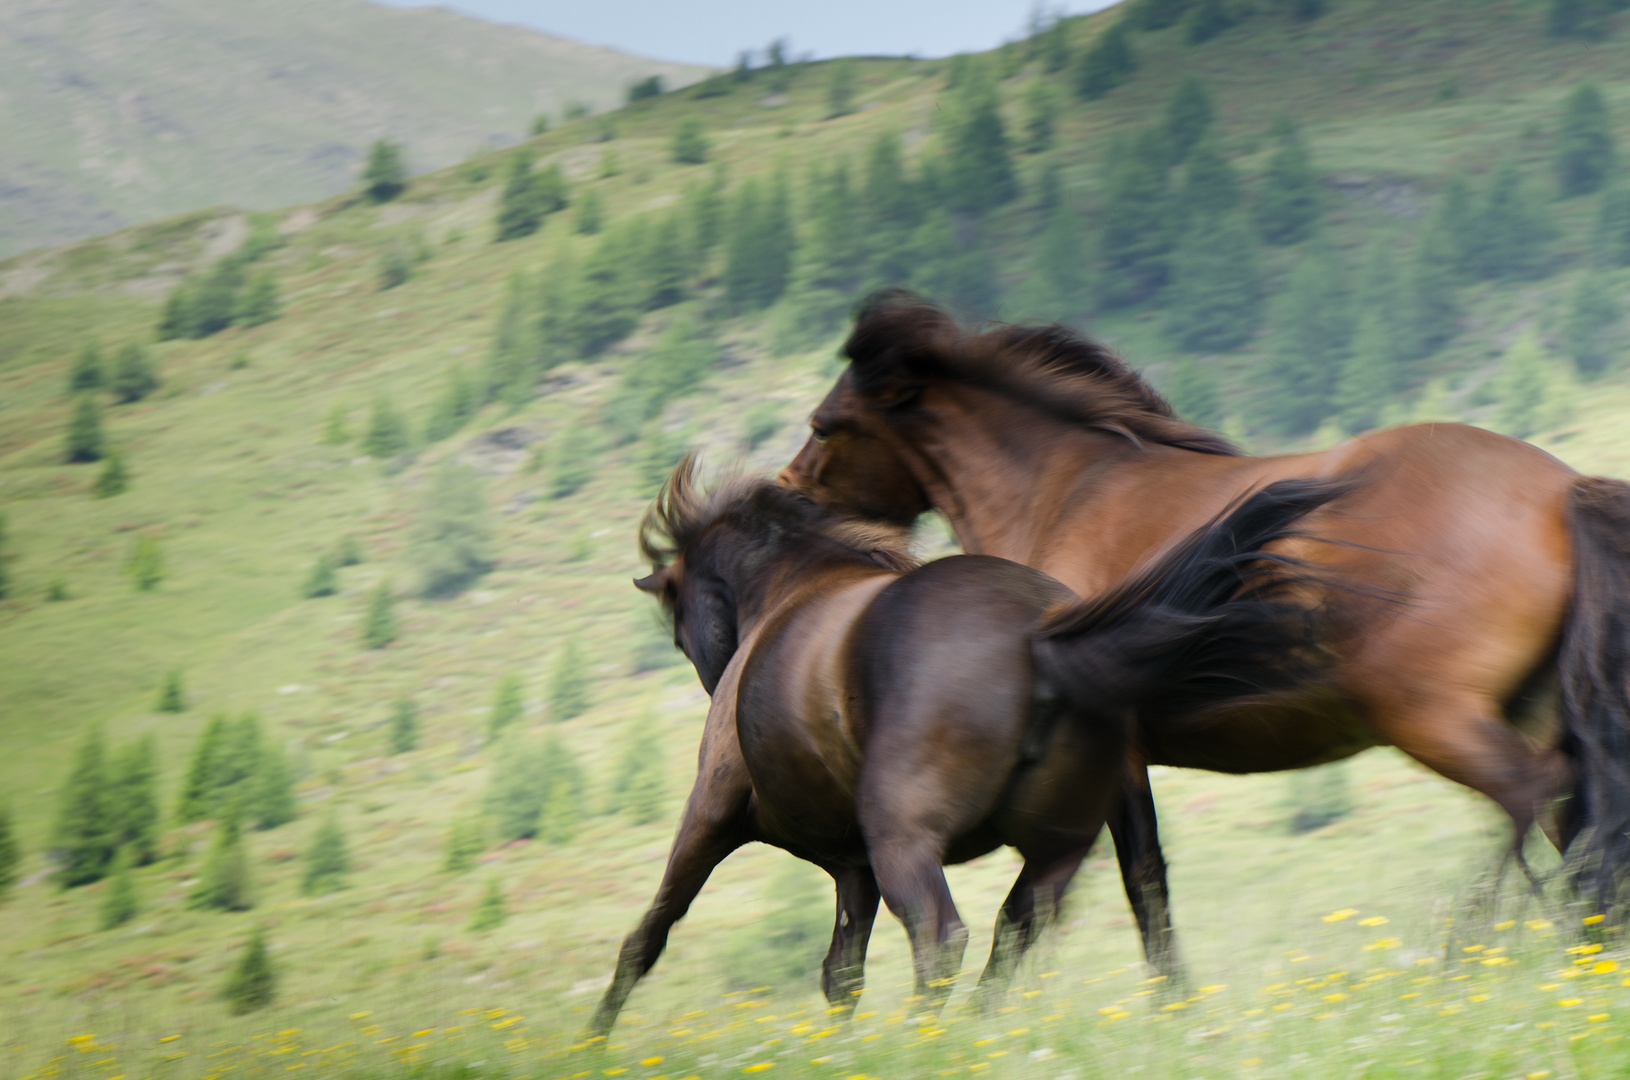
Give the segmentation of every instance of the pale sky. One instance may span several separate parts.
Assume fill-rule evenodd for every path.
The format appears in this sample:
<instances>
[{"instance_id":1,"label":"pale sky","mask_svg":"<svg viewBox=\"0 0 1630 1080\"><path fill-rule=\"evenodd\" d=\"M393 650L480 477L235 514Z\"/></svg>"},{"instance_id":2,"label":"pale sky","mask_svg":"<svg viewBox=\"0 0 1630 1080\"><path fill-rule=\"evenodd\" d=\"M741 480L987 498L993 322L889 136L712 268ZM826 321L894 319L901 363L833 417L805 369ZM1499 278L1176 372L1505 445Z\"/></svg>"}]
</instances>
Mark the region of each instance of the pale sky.
<instances>
[{"instance_id":1,"label":"pale sky","mask_svg":"<svg viewBox=\"0 0 1630 1080\"><path fill-rule=\"evenodd\" d=\"M729 67L744 48L760 54L772 39L785 38L790 42L790 56L889 55L941 56L991 48L1021 35L1035 6L1034 0L825 0L795 3L784 0L447 0L438 5L491 21L522 25L552 34L655 58ZM1078 14L1110 6L1111 0L1054 0L1043 7ZM382 0L395 6L425 6L415 0Z\"/></svg>"}]
</instances>

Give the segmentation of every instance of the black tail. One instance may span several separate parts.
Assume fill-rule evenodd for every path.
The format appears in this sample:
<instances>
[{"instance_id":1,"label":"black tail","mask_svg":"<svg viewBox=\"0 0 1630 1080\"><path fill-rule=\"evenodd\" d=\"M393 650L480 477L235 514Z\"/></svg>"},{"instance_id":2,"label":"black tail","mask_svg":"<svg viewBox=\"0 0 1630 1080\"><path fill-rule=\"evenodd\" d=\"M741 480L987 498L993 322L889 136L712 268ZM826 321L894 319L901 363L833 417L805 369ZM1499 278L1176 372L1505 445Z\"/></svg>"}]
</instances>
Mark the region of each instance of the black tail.
<instances>
[{"instance_id":1,"label":"black tail","mask_svg":"<svg viewBox=\"0 0 1630 1080\"><path fill-rule=\"evenodd\" d=\"M1032 647L1039 674L1077 708L1093 714L1135 706L1141 713L1175 714L1298 685L1314 675L1312 611L1306 599L1298 600L1293 585L1308 581L1294 560L1264 552L1265 546L1294 535L1300 519L1354 488L1354 479L1334 481L1292 480L1276 482L1247 497L1115 589L1052 614L1038 631Z\"/></svg>"},{"instance_id":2,"label":"black tail","mask_svg":"<svg viewBox=\"0 0 1630 1080\"><path fill-rule=\"evenodd\" d=\"M1568 511L1574 548L1575 582L1572 603L1560 645L1558 666L1563 746L1575 764L1576 788L1566 812L1567 853L1577 885L1604 905L1612 904L1630 863L1630 483L1600 478L1581 479L1572 490Z\"/></svg>"}]
</instances>

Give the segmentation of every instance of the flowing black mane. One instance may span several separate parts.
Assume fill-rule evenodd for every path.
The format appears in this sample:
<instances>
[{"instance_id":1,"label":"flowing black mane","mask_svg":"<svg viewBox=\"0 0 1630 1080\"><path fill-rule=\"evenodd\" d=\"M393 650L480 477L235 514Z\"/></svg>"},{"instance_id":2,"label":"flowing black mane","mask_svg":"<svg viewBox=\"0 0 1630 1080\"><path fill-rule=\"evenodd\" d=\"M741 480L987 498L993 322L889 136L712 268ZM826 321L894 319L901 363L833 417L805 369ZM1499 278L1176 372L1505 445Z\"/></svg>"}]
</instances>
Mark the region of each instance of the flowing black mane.
<instances>
[{"instance_id":1,"label":"flowing black mane","mask_svg":"<svg viewBox=\"0 0 1630 1080\"><path fill-rule=\"evenodd\" d=\"M665 483L642 522L639 533L640 554L658 571L666 567L716 523L727 519L748 535L769 540L797 536L821 540L834 553L847 551L857 561L865 561L903 572L917 567L918 561L908 549L909 534L901 528L845 517L825 509L800 492L767 479L728 475L706 492L698 485L696 456L688 453Z\"/></svg>"},{"instance_id":2,"label":"flowing black mane","mask_svg":"<svg viewBox=\"0 0 1630 1080\"><path fill-rule=\"evenodd\" d=\"M1221 435L1181 420L1148 382L1109 349L1060 325L1034 326L999 325L980 333L967 332L943 309L906 291L888 290L872 296L862 308L843 351L850 361L855 387L862 395L876 392L891 381L937 379L984 386L1062 418L1141 443L1156 443L1212 454L1236 456L1241 452Z\"/></svg>"}]
</instances>

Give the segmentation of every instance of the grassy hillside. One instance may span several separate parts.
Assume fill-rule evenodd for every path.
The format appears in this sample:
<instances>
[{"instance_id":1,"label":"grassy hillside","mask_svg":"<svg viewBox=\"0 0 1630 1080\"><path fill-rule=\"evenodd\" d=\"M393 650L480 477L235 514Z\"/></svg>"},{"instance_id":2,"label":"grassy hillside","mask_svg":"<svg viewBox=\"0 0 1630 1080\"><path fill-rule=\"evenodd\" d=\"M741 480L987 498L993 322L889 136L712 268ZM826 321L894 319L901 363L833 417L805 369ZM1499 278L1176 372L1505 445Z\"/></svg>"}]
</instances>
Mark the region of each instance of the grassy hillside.
<instances>
[{"instance_id":1,"label":"grassy hillside","mask_svg":"<svg viewBox=\"0 0 1630 1080\"><path fill-rule=\"evenodd\" d=\"M866 1000L854 1025L829 1028L810 971L824 949L829 903L820 875L767 848L741 851L720 869L606 1048L573 1042L616 952L656 885L707 703L688 668L663 662L649 605L633 591L635 529L660 467L682 442L768 470L791 456L805 415L833 376L835 334L798 328L798 295L745 312L728 303L723 250L693 270L677 303L642 313L632 331L599 356L550 345L522 396L486 405L448 440L420 437L453 369L482 378L518 271L527 320L560 276L573 285L602 245L661 221L722 166L728 208L749 180L789 176L800 244L812 240L805 177L815 164L859 163L880 133L901 133L912 173L942 155L950 62L855 61L855 112L829 119L833 64L805 65L660 98L533 139L538 166L560 165L573 203L523 240L492 241L507 157L496 152L421 178L384 205L351 194L261 215L207 210L0 262L0 501L12 590L0 609L0 783L24 851L23 880L0 906L0 1076L224 1076L228 1071L519 1076L912 1075L1406 1076L1616 1076L1630 999L1617 949L1582 952L1578 914L1496 894L1488 880L1504 833L1488 806L1389 752L1369 752L1349 767L1356 808L1333 826L1292 836L1287 780L1159 771L1156 782L1193 993L1173 998L1146 981L1108 850L1094 853L1064 922L996 1018L912 1019L905 940L887 916L878 922ZM1452 167L1481 179L1507 157L1544 183L1562 97L1586 74L1603 85L1621 144L1630 134L1630 37L1593 45L1547 39L1540 3L1346 0L1305 25L1263 14L1198 47L1177 28L1133 35L1141 66L1129 82L1098 102L1066 98L1055 148L1018 159L1021 193L982 224L1008 312L1022 313L1040 228L1040 175L1050 164L1092 236L1115 138L1157 118L1185 73L1208 80L1227 152L1252 198L1263 181L1274 118L1294 110L1322 181L1325 237L1355 274L1360 248L1378 231L1410 240ZM1502 365L1512 343L1532 329L1566 389L1536 440L1584 470L1630 474L1630 395L1619 360L1591 381L1561 378L1569 295L1584 274L1598 196L1556 202L1556 255L1542 278L1463 284L1457 334L1405 374L1392 413L1498 423ZM153 735L166 820L160 861L133 874L143 911L119 929L96 929L108 883L58 891L46 852L76 747L98 725L114 747ZM298 820L248 837L256 906L244 914L189 910L212 827L173 821L189 755L212 714L250 711L289 757L301 796ZM450 825L480 817L497 753L484 743L493 696L508 673L522 678L526 737L563 739L584 775L583 815L568 837L500 844L490 822L476 870L442 871ZM436 465L449 458L474 469L495 532L495 567L456 599L417 598L413 538ZM134 477L126 494L93 498L99 464L64 464L68 368L91 339L107 353L143 341L156 358L163 385L136 404L104 404L107 433ZM277 279L282 316L196 340L153 342L163 300L184 277L238 250L258 231L282 239L251 266ZM1240 350L1202 358L1230 429L1264 453L1338 437L1333 426L1295 439L1270 434L1253 411L1273 375L1274 317ZM617 445L616 404L681 319L702 328L710 366L633 441ZM1168 343L1158 301L1096 314L1090 324L1164 385L1184 356ZM1001 852L950 875L972 937L963 987L970 986L1015 863ZM265 926L281 982L277 1004L241 1019L226 1012L219 989L253 927ZM614 795L629 744L649 737L661 748L662 814L643 825ZM304 854L330 814L346 833L355 866L343 891L302 894ZM1014 52L989 57L1010 131L1034 82L1070 78ZM406 416L416 445L385 461L360 443L381 400ZM351 536L364 552L330 597L300 598L314 562ZM398 638L379 650L359 640L368 597L383 582L397 593ZM586 712L560 720L551 689L570 649L589 684ZM137 591L125 569L138 537L157 537L168 574L153 592ZM386 723L400 694L416 700L424 735L416 751L389 754ZM711 143L707 165L674 164L670 137L685 119L699 120ZM1281 293L1309 245L1262 252L1269 289ZM495 930L469 928L490 880L502 887L511 918ZM381 258L394 247L424 254L405 284L381 288ZM1119 11L1069 22L1070 54L1082 56ZM182 671L189 709L154 710L164 675ZM574 228L592 191L607 223L598 235ZM567 495L560 476L582 458L588 480Z\"/></svg>"},{"instance_id":2,"label":"grassy hillside","mask_svg":"<svg viewBox=\"0 0 1630 1080\"><path fill-rule=\"evenodd\" d=\"M446 166L479 149L513 143L542 112L557 119L572 101L600 110L621 103L628 84L658 73L672 86L695 80L704 69L635 57L514 27L493 25L440 9L399 10L359 0L264 5L157 0L131 5L6 0L0 7L0 121L9 135L0 154L0 255L53 245L148 219L221 203L265 209L321 197L345 189L359 173L368 143L381 137L404 141L418 170Z\"/></svg>"}]
</instances>

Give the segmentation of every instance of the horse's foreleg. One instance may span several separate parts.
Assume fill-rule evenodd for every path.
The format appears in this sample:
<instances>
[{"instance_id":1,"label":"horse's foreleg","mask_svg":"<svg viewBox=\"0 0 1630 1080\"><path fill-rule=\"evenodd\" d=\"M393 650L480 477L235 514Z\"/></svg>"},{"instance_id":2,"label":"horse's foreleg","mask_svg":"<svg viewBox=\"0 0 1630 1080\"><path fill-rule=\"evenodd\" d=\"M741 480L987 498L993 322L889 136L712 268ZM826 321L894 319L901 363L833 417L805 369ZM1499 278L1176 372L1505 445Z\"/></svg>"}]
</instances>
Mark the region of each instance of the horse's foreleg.
<instances>
[{"instance_id":1,"label":"horse's foreleg","mask_svg":"<svg viewBox=\"0 0 1630 1080\"><path fill-rule=\"evenodd\" d=\"M725 857L750 838L747 819L751 790L707 791L700 783L691 796L656 897L637 929L624 940L612 980L596 1013L589 1033L602 1036L609 1032L620 1010L636 983L651 969L664 948L671 927L683 917L710 874Z\"/></svg>"},{"instance_id":2,"label":"horse's foreleg","mask_svg":"<svg viewBox=\"0 0 1630 1080\"><path fill-rule=\"evenodd\" d=\"M911 941L916 977L916 993L928 1014L936 1014L948 998L960 968L969 935L956 909L941 867L943 841L928 835L902 836L885 833L882 837L868 836L873 871L883 900L904 925Z\"/></svg>"},{"instance_id":3,"label":"horse's foreleg","mask_svg":"<svg viewBox=\"0 0 1630 1080\"><path fill-rule=\"evenodd\" d=\"M1069 884L1089 848L1079 848L1048 858L1028 858L998 914L991 954L980 980L975 1002L977 1008L988 1010L1004 990L1026 952L1057 913Z\"/></svg>"},{"instance_id":4,"label":"horse's foreleg","mask_svg":"<svg viewBox=\"0 0 1630 1080\"><path fill-rule=\"evenodd\" d=\"M830 868L836 887L836 918L831 945L822 968L822 989L830 1005L844 1017L853 1011L863 986L866 954L880 898L878 887L870 866Z\"/></svg>"},{"instance_id":5,"label":"horse's foreleg","mask_svg":"<svg viewBox=\"0 0 1630 1080\"><path fill-rule=\"evenodd\" d=\"M1112 837L1125 891L1139 928L1147 961L1158 973L1177 983L1183 982L1183 971L1168 906L1167 867L1160 845L1157 819L1146 765L1138 755L1129 757L1121 793L1111 806L1107 824Z\"/></svg>"}]
</instances>

